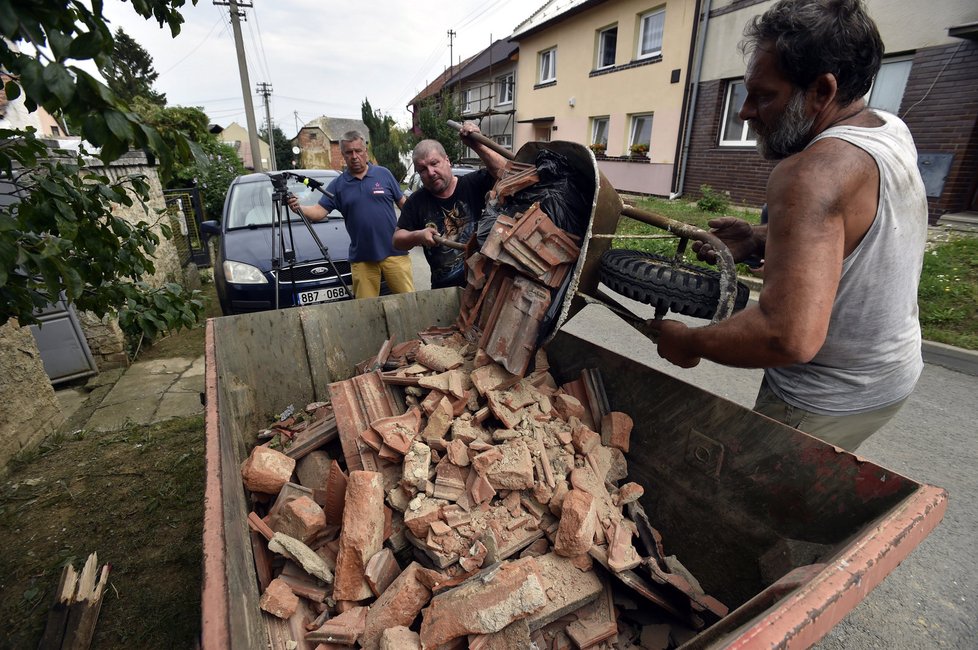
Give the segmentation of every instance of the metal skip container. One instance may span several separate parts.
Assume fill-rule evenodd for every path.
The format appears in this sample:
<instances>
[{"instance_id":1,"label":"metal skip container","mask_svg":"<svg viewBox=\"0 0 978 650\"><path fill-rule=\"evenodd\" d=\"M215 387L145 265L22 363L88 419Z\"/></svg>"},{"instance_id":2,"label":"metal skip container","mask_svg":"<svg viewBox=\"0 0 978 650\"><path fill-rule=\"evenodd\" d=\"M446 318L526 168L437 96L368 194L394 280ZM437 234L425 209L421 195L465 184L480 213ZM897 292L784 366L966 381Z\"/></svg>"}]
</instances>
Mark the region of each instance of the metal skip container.
<instances>
[{"instance_id":1,"label":"metal skip container","mask_svg":"<svg viewBox=\"0 0 978 650\"><path fill-rule=\"evenodd\" d=\"M612 409L630 414L635 423L628 460L629 478L645 487L642 505L665 541L667 553L678 555L706 591L730 606L730 613L683 646L693 648L809 647L848 613L936 527L947 506L945 490L911 480L561 329L546 345L552 373L559 383L578 377L585 368L599 371ZM352 377L355 364L373 355L390 336L404 342L430 326L453 324L459 312L459 290L445 289L341 303L212 319L207 324L206 363L206 472L202 641L204 649L285 647L280 621L259 611L259 592L247 516L250 509L239 468L258 430L285 406L329 399L327 384Z\"/></svg>"}]
</instances>

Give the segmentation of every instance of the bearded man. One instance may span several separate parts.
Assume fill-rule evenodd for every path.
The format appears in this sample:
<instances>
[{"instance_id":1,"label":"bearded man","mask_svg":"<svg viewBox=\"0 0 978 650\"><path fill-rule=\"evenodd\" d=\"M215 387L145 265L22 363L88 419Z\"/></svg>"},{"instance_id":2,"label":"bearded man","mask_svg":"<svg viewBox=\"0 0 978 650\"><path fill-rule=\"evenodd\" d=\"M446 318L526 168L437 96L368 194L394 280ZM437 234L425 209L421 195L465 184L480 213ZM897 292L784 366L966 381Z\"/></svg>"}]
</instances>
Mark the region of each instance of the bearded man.
<instances>
[{"instance_id":1,"label":"bearded man","mask_svg":"<svg viewBox=\"0 0 978 650\"><path fill-rule=\"evenodd\" d=\"M693 367L703 358L731 366L766 369L754 410L851 451L894 416L915 387L923 366L916 296L926 238L928 208L924 188L916 163L916 149L907 126L896 116L867 108L864 99L880 66L884 48L879 33L860 0L782 0L747 25L742 49L750 58L744 82L748 93L740 114L757 135L757 148L764 158L780 161L770 175L767 190L768 223L759 227L731 217L710 221L711 228L737 259L764 258L764 283L758 303L715 325L692 329L677 321L657 321L659 355L678 366ZM715 263L716 253L707 245L694 246L701 259Z\"/></svg>"}]
</instances>

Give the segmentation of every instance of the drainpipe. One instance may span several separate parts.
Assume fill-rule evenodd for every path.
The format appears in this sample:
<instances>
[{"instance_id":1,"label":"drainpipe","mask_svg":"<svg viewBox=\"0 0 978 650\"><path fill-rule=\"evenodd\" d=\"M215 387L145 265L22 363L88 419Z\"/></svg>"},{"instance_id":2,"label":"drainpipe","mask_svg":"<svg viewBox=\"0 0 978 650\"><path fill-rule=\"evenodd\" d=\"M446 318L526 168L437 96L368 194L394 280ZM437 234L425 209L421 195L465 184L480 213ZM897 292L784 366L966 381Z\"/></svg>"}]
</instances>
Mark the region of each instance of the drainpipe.
<instances>
[{"instance_id":1,"label":"drainpipe","mask_svg":"<svg viewBox=\"0 0 978 650\"><path fill-rule=\"evenodd\" d=\"M680 157L679 174L669 199L673 200L682 196L688 160L690 136L695 115L704 53L707 35L708 24L711 7L711 0L704 0L701 24L697 31L697 42L695 48L695 57L688 111L686 115L686 122L681 135L682 147Z\"/></svg>"}]
</instances>

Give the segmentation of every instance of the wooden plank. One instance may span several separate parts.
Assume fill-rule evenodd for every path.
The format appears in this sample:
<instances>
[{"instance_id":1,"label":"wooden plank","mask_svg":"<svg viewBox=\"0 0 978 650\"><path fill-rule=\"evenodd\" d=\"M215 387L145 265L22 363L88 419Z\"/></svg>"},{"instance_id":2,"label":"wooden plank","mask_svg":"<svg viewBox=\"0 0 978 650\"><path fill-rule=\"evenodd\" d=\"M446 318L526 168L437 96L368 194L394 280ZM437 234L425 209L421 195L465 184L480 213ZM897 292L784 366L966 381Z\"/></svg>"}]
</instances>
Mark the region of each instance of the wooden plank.
<instances>
[{"instance_id":1,"label":"wooden plank","mask_svg":"<svg viewBox=\"0 0 978 650\"><path fill-rule=\"evenodd\" d=\"M260 597L247 518L249 509L240 474L246 432L254 432L253 420L264 404L269 404L251 386L264 387L274 381L248 384L248 377L257 382L258 369L252 363L262 363L262 358L250 358L246 352L260 347L258 338L264 341L267 328L253 330L243 329L236 319L213 319L214 327L208 330L209 338L222 343L215 347L215 376L222 382L213 403L208 396L209 408L215 401L219 418L217 432L209 430L208 435L217 435L220 463L221 520L219 529L223 539L224 579L226 618L214 624L225 626L225 634L217 648L247 648L266 634L264 621L258 603Z\"/></svg>"}]
</instances>

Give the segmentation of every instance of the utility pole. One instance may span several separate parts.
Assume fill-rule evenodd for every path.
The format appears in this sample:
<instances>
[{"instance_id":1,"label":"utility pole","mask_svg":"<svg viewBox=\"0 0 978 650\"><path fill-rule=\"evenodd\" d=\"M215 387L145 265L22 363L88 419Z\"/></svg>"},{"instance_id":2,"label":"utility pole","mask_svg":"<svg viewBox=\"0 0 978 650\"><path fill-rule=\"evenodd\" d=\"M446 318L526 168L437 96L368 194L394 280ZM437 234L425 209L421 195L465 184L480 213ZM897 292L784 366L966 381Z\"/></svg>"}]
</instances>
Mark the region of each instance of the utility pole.
<instances>
[{"instance_id":1,"label":"utility pole","mask_svg":"<svg viewBox=\"0 0 978 650\"><path fill-rule=\"evenodd\" d=\"M253 171L262 172L261 155L253 104L251 98L250 84L245 56L240 24L240 19L244 17L244 12L238 8L252 8L251 0L213 0L214 5L228 6L231 19L237 57L249 139L252 155Z\"/></svg>"},{"instance_id":2,"label":"utility pole","mask_svg":"<svg viewBox=\"0 0 978 650\"><path fill-rule=\"evenodd\" d=\"M450 56L450 69L454 67L453 54L453 37L458 34L453 30L448 30L447 34L449 38Z\"/></svg>"},{"instance_id":3,"label":"utility pole","mask_svg":"<svg viewBox=\"0 0 978 650\"><path fill-rule=\"evenodd\" d=\"M270 152L270 171L277 171L276 154L272 122L270 112L270 106L269 97L272 91L271 84L264 82L260 82L257 87L257 92L262 95L266 113L267 135Z\"/></svg>"}]
</instances>

